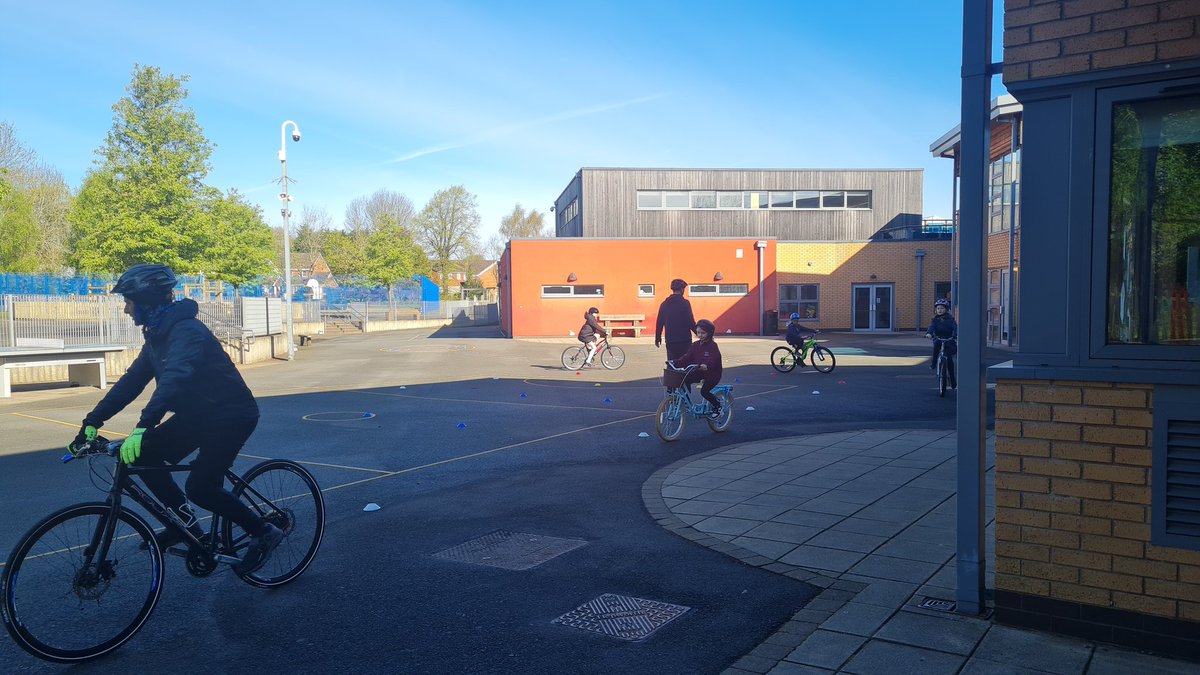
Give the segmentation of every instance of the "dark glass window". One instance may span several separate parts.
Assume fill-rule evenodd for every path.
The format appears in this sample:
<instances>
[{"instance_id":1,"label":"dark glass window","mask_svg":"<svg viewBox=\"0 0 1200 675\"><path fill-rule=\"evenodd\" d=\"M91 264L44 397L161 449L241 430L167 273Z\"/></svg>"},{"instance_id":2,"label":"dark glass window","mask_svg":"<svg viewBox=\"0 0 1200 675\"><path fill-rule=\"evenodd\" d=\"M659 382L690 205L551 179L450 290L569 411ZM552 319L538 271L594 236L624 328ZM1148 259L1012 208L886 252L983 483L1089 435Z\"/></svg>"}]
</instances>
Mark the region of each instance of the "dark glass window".
<instances>
[{"instance_id":1,"label":"dark glass window","mask_svg":"<svg viewBox=\"0 0 1200 675\"><path fill-rule=\"evenodd\" d=\"M1111 344L1153 344L1200 345L1200 94L1114 104L1113 111L1111 178L1108 236L1107 342Z\"/></svg>"}]
</instances>

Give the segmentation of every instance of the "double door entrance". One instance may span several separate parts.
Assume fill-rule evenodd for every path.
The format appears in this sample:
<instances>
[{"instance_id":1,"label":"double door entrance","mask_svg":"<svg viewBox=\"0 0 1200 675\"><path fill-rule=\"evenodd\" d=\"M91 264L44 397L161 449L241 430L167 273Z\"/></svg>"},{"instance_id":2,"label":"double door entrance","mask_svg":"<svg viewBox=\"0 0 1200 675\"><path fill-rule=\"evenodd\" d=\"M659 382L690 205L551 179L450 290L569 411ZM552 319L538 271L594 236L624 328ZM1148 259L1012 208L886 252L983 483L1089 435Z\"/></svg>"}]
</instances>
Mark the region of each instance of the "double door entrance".
<instances>
[{"instance_id":1,"label":"double door entrance","mask_svg":"<svg viewBox=\"0 0 1200 675\"><path fill-rule=\"evenodd\" d=\"M853 331L893 331L893 315L894 311L893 288L891 284L881 284L863 285L855 284L852 289L852 299Z\"/></svg>"}]
</instances>

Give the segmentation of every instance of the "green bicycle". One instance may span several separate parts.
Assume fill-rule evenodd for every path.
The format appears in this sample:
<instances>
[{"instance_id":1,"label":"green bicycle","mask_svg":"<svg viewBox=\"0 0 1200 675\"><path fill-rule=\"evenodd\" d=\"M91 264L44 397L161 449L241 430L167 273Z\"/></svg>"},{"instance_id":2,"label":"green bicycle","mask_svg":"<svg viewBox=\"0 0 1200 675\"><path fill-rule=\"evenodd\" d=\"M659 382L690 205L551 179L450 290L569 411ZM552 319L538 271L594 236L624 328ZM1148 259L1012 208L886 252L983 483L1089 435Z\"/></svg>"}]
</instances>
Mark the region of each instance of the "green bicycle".
<instances>
[{"instance_id":1,"label":"green bicycle","mask_svg":"<svg viewBox=\"0 0 1200 675\"><path fill-rule=\"evenodd\" d=\"M806 337L802 346L798 350L789 345L777 347L771 352L771 364L774 369L782 373L790 372L795 369L797 365L803 365L806 358L818 372L829 373L834 370L836 363L833 352L825 346L817 344L815 335Z\"/></svg>"}]
</instances>

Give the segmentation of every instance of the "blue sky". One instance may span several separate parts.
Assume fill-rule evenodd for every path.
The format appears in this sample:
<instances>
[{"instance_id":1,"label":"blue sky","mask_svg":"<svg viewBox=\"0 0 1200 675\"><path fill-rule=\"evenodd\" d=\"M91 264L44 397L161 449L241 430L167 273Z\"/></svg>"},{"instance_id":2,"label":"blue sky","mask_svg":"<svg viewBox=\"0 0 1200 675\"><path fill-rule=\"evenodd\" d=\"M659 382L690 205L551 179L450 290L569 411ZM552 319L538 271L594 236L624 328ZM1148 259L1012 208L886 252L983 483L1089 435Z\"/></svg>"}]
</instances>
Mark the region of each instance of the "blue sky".
<instances>
[{"instance_id":1,"label":"blue sky","mask_svg":"<svg viewBox=\"0 0 1200 675\"><path fill-rule=\"evenodd\" d=\"M458 183L478 196L484 241L516 203L545 212L580 167L797 168L925 168L925 216L948 217L951 206L951 162L930 157L928 145L959 123L962 2L955 0L735 2L487 2L483 1L311 2L35 2L0 0L0 14L8 28L0 45L0 119L13 124L18 138L78 187L112 123L112 104L125 94L135 62L189 77L189 102L208 138L216 144L208 184L237 189L263 208L268 223L280 224L278 193L280 123L295 119L304 135L301 144L288 143L288 174L295 179L293 214L302 206L324 207L338 225L350 200L384 188L406 194L419 210L435 191Z\"/></svg>"}]
</instances>

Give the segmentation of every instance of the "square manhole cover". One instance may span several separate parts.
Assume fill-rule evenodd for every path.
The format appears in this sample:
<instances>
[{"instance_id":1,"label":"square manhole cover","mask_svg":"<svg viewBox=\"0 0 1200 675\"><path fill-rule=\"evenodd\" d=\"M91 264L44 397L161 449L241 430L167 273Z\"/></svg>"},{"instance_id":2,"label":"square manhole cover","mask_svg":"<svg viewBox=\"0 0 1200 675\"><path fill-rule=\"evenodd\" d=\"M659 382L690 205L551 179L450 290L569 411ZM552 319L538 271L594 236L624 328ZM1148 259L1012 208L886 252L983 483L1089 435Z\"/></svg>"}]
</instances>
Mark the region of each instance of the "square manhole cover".
<instances>
[{"instance_id":1,"label":"square manhole cover","mask_svg":"<svg viewBox=\"0 0 1200 675\"><path fill-rule=\"evenodd\" d=\"M690 608L668 603L614 594L605 594L557 618L553 623L577 628L631 641L647 638L667 623L687 612Z\"/></svg>"},{"instance_id":2,"label":"square manhole cover","mask_svg":"<svg viewBox=\"0 0 1200 675\"><path fill-rule=\"evenodd\" d=\"M433 557L453 561L485 565L512 570L526 570L542 564L560 555L585 545L587 541L499 530L433 554Z\"/></svg>"}]
</instances>

